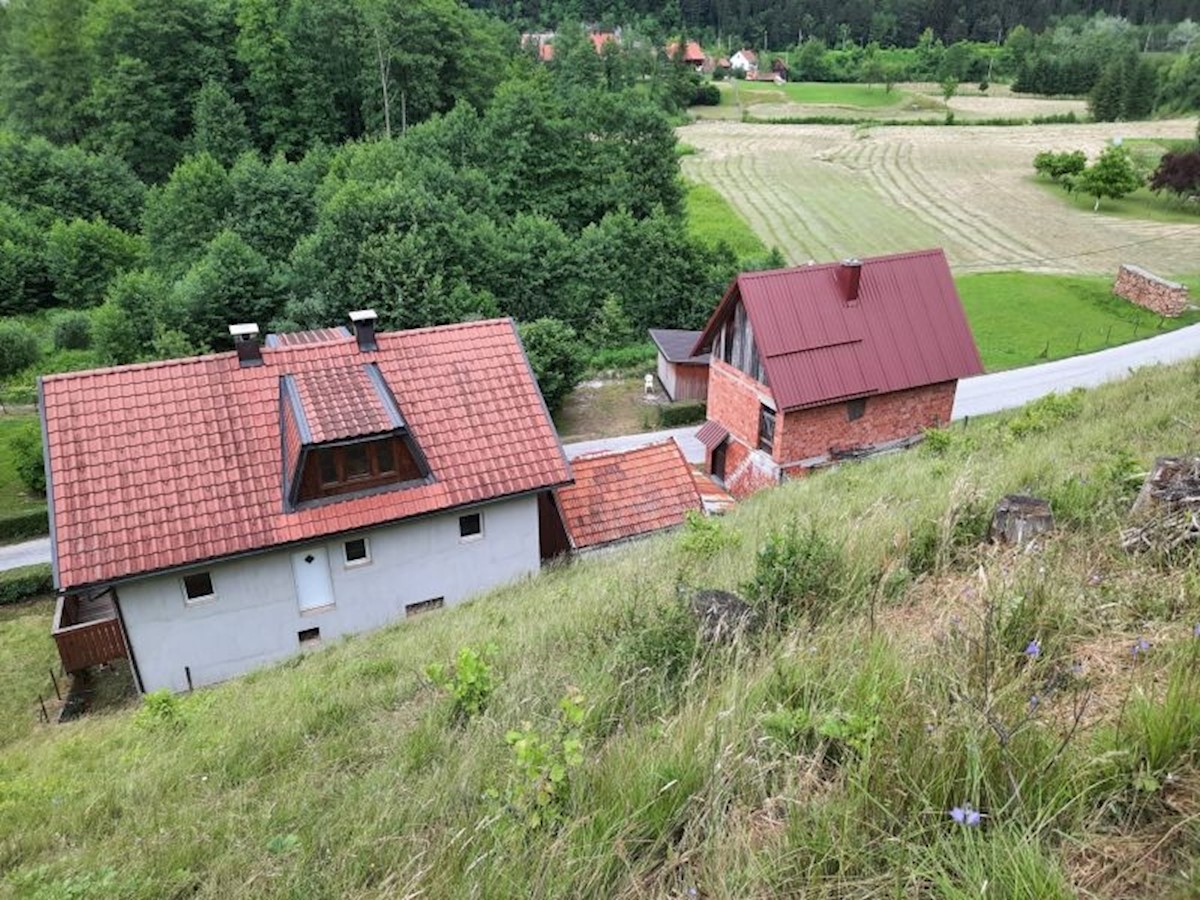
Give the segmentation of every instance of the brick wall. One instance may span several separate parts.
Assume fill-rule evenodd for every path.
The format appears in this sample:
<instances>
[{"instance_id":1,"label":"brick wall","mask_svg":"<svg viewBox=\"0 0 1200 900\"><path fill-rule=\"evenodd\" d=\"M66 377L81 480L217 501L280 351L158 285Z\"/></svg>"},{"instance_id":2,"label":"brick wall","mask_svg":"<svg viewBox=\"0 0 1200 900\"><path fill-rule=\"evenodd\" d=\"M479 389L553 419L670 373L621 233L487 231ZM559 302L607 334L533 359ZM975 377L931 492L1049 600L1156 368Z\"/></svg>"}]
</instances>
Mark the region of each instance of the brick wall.
<instances>
[{"instance_id":1,"label":"brick wall","mask_svg":"<svg viewBox=\"0 0 1200 900\"><path fill-rule=\"evenodd\" d=\"M774 402L768 389L740 371L725 363L714 359L709 365L709 376L707 417L718 422L734 436L750 447L757 447L760 400L764 397L773 406Z\"/></svg>"},{"instance_id":2,"label":"brick wall","mask_svg":"<svg viewBox=\"0 0 1200 900\"><path fill-rule=\"evenodd\" d=\"M725 487L738 501L761 489L778 484L779 480L779 470L765 453L753 451L737 439L730 437L728 443Z\"/></svg>"},{"instance_id":3,"label":"brick wall","mask_svg":"<svg viewBox=\"0 0 1200 900\"><path fill-rule=\"evenodd\" d=\"M1184 285L1165 280L1142 268L1131 265L1121 265L1113 289L1114 294L1165 317L1176 317L1186 310L1189 304L1188 297L1188 288Z\"/></svg>"},{"instance_id":4,"label":"brick wall","mask_svg":"<svg viewBox=\"0 0 1200 900\"><path fill-rule=\"evenodd\" d=\"M868 397L864 415L855 421L849 421L846 402L786 413L778 423L774 459L784 464L827 455L831 449L846 449L873 445L914 435L929 427L943 425L949 422L957 383L952 381L909 390Z\"/></svg>"}]
</instances>

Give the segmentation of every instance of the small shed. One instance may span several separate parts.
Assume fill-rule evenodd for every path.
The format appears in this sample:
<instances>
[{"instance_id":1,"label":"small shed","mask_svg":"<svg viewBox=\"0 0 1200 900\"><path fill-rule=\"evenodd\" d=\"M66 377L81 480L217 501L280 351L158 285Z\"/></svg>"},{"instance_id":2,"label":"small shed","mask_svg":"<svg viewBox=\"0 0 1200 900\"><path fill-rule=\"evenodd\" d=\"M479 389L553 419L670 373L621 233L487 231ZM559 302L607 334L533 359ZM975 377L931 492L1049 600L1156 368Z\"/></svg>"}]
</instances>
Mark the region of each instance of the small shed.
<instances>
[{"instance_id":1,"label":"small shed","mask_svg":"<svg viewBox=\"0 0 1200 900\"><path fill-rule=\"evenodd\" d=\"M705 401L707 397L710 353L693 355L692 351L702 332L674 329L650 329L649 334L657 349L657 376L670 401Z\"/></svg>"}]
</instances>

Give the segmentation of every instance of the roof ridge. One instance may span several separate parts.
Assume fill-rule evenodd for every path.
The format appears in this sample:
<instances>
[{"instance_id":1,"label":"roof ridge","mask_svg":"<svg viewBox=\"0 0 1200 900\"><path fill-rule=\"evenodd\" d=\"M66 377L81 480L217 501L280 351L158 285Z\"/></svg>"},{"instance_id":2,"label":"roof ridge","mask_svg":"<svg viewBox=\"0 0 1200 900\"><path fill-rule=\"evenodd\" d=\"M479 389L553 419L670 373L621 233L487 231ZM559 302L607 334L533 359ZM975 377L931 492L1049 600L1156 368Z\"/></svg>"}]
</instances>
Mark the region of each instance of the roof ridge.
<instances>
[{"instance_id":1,"label":"roof ridge","mask_svg":"<svg viewBox=\"0 0 1200 900\"><path fill-rule=\"evenodd\" d=\"M629 454L648 449L655 449L670 444L675 444L674 438L668 437L660 440L638 445L634 447L619 449L604 449L581 454L573 458L571 462L586 461L624 454Z\"/></svg>"},{"instance_id":2,"label":"roof ridge","mask_svg":"<svg viewBox=\"0 0 1200 900\"><path fill-rule=\"evenodd\" d=\"M802 264L773 269L752 271L739 273L738 280L797 273L807 271L822 270L842 265L845 260L834 260L818 263ZM935 247L918 250L904 251L888 254L857 258L864 266L870 263L886 262L903 259L940 254L944 254L942 248Z\"/></svg>"}]
</instances>

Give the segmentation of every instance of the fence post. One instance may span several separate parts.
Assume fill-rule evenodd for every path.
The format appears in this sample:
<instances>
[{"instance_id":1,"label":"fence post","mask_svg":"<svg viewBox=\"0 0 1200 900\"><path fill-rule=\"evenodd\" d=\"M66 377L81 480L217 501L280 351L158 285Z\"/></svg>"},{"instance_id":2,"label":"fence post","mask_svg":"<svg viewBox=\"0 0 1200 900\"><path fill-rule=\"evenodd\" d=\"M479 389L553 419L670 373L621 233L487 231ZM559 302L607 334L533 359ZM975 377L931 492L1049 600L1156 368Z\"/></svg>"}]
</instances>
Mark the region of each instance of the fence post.
<instances>
[{"instance_id":1,"label":"fence post","mask_svg":"<svg viewBox=\"0 0 1200 900\"><path fill-rule=\"evenodd\" d=\"M50 724L50 718L44 702L43 698L39 693L38 698L43 720L46 724Z\"/></svg>"},{"instance_id":2,"label":"fence post","mask_svg":"<svg viewBox=\"0 0 1200 900\"><path fill-rule=\"evenodd\" d=\"M58 686L56 677L53 669L49 669L49 673L56 697L58 701L62 701L61 693Z\"/></svg>"},{"instance_id":3,"label":"fence post","mask_svg":"<svg viewBox=\"0 0 1200 900\"><path fill-rule=\"evenodd\" d=\"M1105 338L1105 347L1109 346L1109 344L1112 328L1111 323L1108 327Z\"/></svg>"}]
</instances>

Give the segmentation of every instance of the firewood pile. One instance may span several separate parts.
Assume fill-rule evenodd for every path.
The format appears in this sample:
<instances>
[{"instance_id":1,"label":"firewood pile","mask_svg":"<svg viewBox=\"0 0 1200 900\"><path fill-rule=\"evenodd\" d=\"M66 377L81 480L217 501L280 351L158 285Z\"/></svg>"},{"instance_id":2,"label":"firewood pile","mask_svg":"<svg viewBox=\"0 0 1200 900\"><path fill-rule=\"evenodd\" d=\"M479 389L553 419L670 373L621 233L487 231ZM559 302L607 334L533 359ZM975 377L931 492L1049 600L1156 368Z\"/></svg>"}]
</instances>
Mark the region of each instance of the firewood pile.
<instances>
[{"instance_id":1,"label":"firewood pile","mask_svg":"<svg viewBox=\"0 0 1200 900\"><path fill-rule=\"evenodd\" d=\"M1162 457L1157 459L1130 511L1130 525L1121 532L1122 547L1129 552L1169 552L1200 538L1200 456Z\"/></svg>"},{"instance_id":2,"label":"firewood pile","mask_svg":"<svg viewBox=\"0 0 1200 900\"><path fill-rule=\"evenodd\" d=\"M1054 529L1054 519L1049 503L1044 499L1023 495L1004 495L995 508L989 533L992 540L1024 548L1035 536Z\"/></svg>"}]
</instances>

